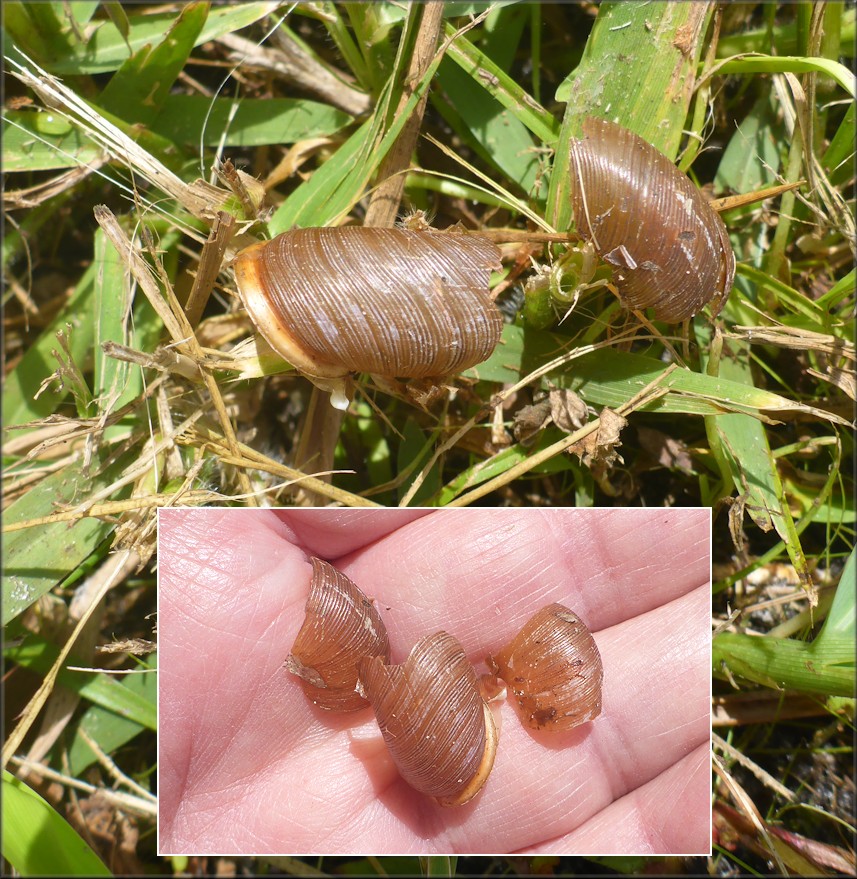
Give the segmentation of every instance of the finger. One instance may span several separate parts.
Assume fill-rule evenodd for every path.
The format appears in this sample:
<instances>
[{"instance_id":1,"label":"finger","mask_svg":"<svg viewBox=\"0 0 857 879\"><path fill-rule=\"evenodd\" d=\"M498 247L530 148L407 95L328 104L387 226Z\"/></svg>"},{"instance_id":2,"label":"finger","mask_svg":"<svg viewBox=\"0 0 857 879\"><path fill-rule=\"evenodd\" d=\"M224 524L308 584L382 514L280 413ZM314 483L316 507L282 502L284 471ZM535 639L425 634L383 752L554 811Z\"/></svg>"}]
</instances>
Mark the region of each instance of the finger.
<instances>
[{"instance_id":1,"label":"finger","mask_svg":"<svg viewBox=\"0 0 857 879\"><path fill-rule=\"evenodd\" d=\"M283 509L271 511L287 528L292 542L300 546L305 552L332 561L347 553L359 550L430 512L426 510L386 509L356 510Z\"/></svg>"}]
</instances>

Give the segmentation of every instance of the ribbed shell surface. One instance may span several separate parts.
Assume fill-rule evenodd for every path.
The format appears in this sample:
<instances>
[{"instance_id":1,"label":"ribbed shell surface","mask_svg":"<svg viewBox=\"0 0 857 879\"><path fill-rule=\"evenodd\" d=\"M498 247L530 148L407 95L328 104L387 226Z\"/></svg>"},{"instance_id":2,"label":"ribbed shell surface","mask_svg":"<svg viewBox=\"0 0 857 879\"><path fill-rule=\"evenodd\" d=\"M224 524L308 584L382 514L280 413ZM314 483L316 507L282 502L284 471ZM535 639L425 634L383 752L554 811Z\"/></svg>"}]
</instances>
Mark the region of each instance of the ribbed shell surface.
<instances>
[{"instance_id":1,"label":"ribbed shell surface","mask_svg":"<svg viewBox=\"0 0 857 879\"><path fill-rule=\"evenodd\" d=\"M653 308L657 319L676 323L695 314L711 301L713 314L719 313L734 282L735 260L724 224L697 187L667 157L637 135L609 121L588 117L583 122L584 138L571 142L572 205L578 234L592 242L599 256L614 267L614 281L624 303L631 309Z\"/></svg>"},{"instance_id":2,"label":"ribbed shell surface","mask_svg":"<svg viewBox=\"0 0 857 879\"><path fill-rule=\"evenodd\" d=\"M500 267L499 251L489 239L458 233L356 227L299 229L282 234L254 252L258 277L279 328L276 334L265 330L270 321L254 319L273 347L288 359L288 346L278 345L277 333L285 333L305 357L304 371L325 377L363 371L389 377L442 377L486 360L498 343L503 323L501 314L488 295L490 270Z\"/></svg>"},{"instance_id":3,"label":"ribbed shell surface","mask_svg":"<svg viewBox=\"0 0 857 879\"><path fill-rule=\"evenodd\" d=\"M437 632L420 640L402 665L384 665L378 659L361 661L360 674L363 688L373 708L384 739L402 777L414 788L437 799L455 797L464 789L480 767L486 746L485 717L476 674L458 641L446 632Z\"/></svg>"},{"instance_id":4,"label":"ribbed shell surface","mask_svg":"<svg viewBox=\"0 0 857 879\"><path fill-rule=\"evenodd\" d=\"M524 721L530 726L537 729L568 730L591 720L600 713L603 671L600 654L589 630L575 614L563 605L555 603L541 609L525 625L509 645L486 661L490 668L504 680L516 699Z\"/></svg>"},{"instance_id":5,"label":"ribbed shell surface","mask_svg":"<svg viewBox=\"0 0 857 879\"><path fill-rule=\"evenodd\" d=\"M357 666L362 657L379 656L389 662L389 642L384 624L375 606L353 582L327 562L312 558L313 574L305 611L305 619L286 663L288 670L300 677L305 694L319 707L330 710L348 711L366 707L368 703L356 691L358 676Z\"/></svg>"}]
</instances>

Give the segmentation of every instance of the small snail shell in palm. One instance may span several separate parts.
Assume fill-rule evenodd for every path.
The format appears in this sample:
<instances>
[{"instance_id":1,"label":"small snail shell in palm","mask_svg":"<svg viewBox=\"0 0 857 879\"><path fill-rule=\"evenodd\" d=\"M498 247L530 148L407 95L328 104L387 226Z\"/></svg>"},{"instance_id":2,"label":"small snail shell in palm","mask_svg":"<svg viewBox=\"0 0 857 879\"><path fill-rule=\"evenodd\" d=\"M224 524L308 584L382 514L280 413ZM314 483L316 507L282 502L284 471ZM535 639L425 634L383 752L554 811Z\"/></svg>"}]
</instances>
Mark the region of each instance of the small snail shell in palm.
<instances>
[{"instance_id":1,"label":"small snail shell in palm","mask_svg":"<svg viewBox=\"0 0 857 879\"><path fill-rule=\"evenodd\" d=\"M377 657L362 659L359 668L362 691L372 705L384 739L401 776L415 789L434 798L443 806L460 805L472 799L484 785L493 766L498 738L491 711L482 699L477 676L458 641L443 631L421 638L402 665L386 665Z\"/></svg>"},{"instance_id":2,"label":"small snail shell in palm","mask_svg":"<svg viewBox=\"0 0 857 879\"><path fill-rule=\"evenodd\" d=\"M524 723L535 729L568 730L594 719L601 711L603 669L599 652L590 632L577 615L561 604L555 603L540 609L524 626L511 642L485 661L489 668L504 681L513 695Z\"/></svg>"},{"instance_id":3,"label":"small snail shell in palm","mask_svg":"<svg viewBox=\"0 0 857 879\"><path fill-rule=\"evenodd\" d=\"M500 267L499 251L489 239L466 233L354 227L297 229L243 250L233 263L239 291L252 320L269 344L286 360L322 388L331 392L331 403L341 409L348 405L348 376L363 372L386 378L442 378L486 360L498 343L504 320L488 294L489 272Z\"/></svg>"},{"instance_id":4,"label":"small snail shell in palm","mask_svg":"<svg viewBox=\"0 0 857 879\"><path fill-rule=\"evenodd\" d=\"M351 711L366 707L368 703L357 691L358 678L357 665L366 656L378 656L389 662L390 650L386 628L375 606L351 580L328 563L317 558L312 558L313 573L305 611L305 618L286 663L287 669L300 678L304 692L318 707L328 710Z\"/></svg>"}]
</instances>

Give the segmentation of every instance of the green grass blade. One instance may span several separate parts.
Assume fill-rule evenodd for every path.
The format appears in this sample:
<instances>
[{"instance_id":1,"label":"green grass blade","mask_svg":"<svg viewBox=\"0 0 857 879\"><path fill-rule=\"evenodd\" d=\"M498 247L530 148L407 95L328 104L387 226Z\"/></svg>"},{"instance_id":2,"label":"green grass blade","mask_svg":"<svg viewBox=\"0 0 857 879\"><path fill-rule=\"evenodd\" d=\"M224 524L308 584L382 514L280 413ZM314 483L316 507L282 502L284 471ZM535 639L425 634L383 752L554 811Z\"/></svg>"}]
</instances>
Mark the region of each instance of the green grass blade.
<instances>
[{"instance_id":1,"label":"green grass blade","mask_svg":"<svg viewBox=\"0 0 857 879\"><path fill-rule=\"evenodd\" d=\"M747 192L776 184L781 162L780 146L785 135L780 108L775 105L770 95L766 94L758 99L740 122L722 154L715 178L715 188L718 192L723 191Z\"/></svg>"},{"instance_id":2,"label":"green grass blade","mask_svg":"<svg viewBox=\"0 0 857 879\"><path fill-rule=\"evenodd\" d=\"M70 526L68 522L57 522L12 532L6 535L4 541L4 569L2 583L2 619L4 626L76 569L112 531L114 526L94 517L85 517ZM56 512L58 505L73 504L93 492L110 484L128 462L128 458L114 463L100 473L85 472L81 462L70 463L66 468L48 476L4 511L4 526L40 518Z\"/></svg>"},{"instance_id":3,"label":"green grass blade","mask_svg":"<svg viewBox=\"0 0 857 879\"><path fill-rule=\"evenodd\" d=\"M438 81L444 92L444 98L433 93L433 104L456 132L485 161L496 168L508 179L515 182L525 194L532 194L538 178L539 160L532 138L526 128L510 111L505 109L461 69L445 59L439 68Z\"/></svg>"},{"instance_id":4,"label":"green grass blade","mask_svg":"<svg viewBox=\"0 0 857 879\"><path fill-rule=\"evenodd\" d=\"M427 436L414 418L408 418L404 425L403 438L399 446L397 458L398 470L401 474L406 468L411 468L410 477L399 487L398 496L399 502L410 492L413 482L429 459L437 441L437 435ZM439 490L441 482L441 461L435 461L413 496L409 498L408 506L420 506L428 504L431 497Z\"/></svg>"},{"instance_id":5,"label":"green grass blade","mask_svg":"<svg viewBox=\"0 0 857 879\"><path fill-rule=\"evenodd\" d=\"M195 2L186 5L157 45L153 48L147 44L125 61L100 94L98 102L103 109L123 119L132 107L134 114L132 121L148 127L157 116L176 79L183 69L207 18L208 3Z\"/></svg>"},{"instance_id":6,"label":"green grass blade","mask_svg":"<svg viewBox=\"0 0 857 879\"><path fill-rule=\"evenodd\" d=\"M93 263L84 273L64 308L28 349L6 380L2 401L3 422L6 426L20 424L45 417L52 413L67 393L64 387L57 391L53 382L51 388L36 398L42 382L57 365L51 353L57 346L56 332L65 329L67 324L71 325L70 344L73 358L83 370L90 364L94 335L94 323L92 319L96 267Z\"/></svg>"},{"instance_id":7,"label":"green grass blade","mask_svg":"<svg viewBox=\"0 0 857 879\"><path fill-rule=\"evenodd\" d=\"M477 82L544 144L550 145L556 142L559 135L559 125L555 117L542 107L516 82L503 70L475 46L464 36L459 36L448 47L446 56L462 68L472 81ZM445 31L447 38L455 35L455 29L447 22Z\"/></svg>"},{"instance_id":8,"label":"green grass blade","mask_svg":"<svg viewBox=\"0 0 857 879\"><path fill-rule=\"evenodd\" d=\"M131 688L114 676L95 672L72 671L61 667L56 683L73 691L88 701L142 728L157 730L157 715L155 695L153 689ZM8 662L14 662L43 677L50 670L60 653L60 647L35 635L29 635L22 644L7 648L4 654Z\"/></svg>"},{"instance_id":9,"label":"green grass blade","mask_svg":"<svg viewBox=\"0 0 857 879\"><path fill-rule=\"evenodd\" d=\"M448 504L458 496L473 488L507 472L515 466L560 439L560 430L548 429L543 431L537 442L529 448L515 444L464 470L445 485L427 504L441 506ZM530 477L539 477L564 471L579 471L579 466L571 456L555 456L529 471Z\"/></svg>"},{"instance_id":10,"label":"green grass blade","mask_svg":"<svg viewBox=\"0 0 857 879\"><path fill-rule=\"evenodd\" d=\"M783 396L744 382L697 373L688 369L676 369L664 383L671 392L643 408L648 411L704 415L737 412L755 415L759 410L774 412L816 412L812 408ZM659 377L668 368L660 359L643 355L605 348L580 354L550 374L550 381L559 386L573 389L589 403L616 408ZM515 326L505 326L502 343L487 361L469 370L464 374L483 380L501 383L515 383L532 370L559 355L569 344L569 340L554 334ZM847 423L834 416L825 416L838 423Z\"/></svg>"},{"instance_id":11,"label":"green grass blade","mask_svg":"<svg viewBox=\"0 0 857 879\"><path fill-rule=\"evenodd\" d=\"M149 723L144 725L129 717L128 705L121 713L94 703L84 713L76 726L97 743L103 753L112 754L133 740L145 729L156 729ZM156 720L157 686L157 673L130 674L120 679L125 690L141 697L151 707L151 711L142 711L135 705L135 714L147 716L153 724ZM82 735L75 734L68 750L69 774L78 777L98 759ZM156 669L157 660L153 653L141 668ZM106 676L99 675L93 677L100 679Z\"/></svg>"},{"instance_id":12,"label":"green grass blade","mask_svg":"<svg viewBox=\"0 0 857 879\"><path fill-rule=\"evenodd\" d=\"M764 52L774 45L783 56L795 55L799 50L799 29L797 21L793 20L780 24L748 28L737 33L723 34L718 42L717 51L718 58L724 58L748 52ZM841 19L841 47L844 55L852 58L854 54L855 26L857 16L853 7L844 9Z\"/></svg>"},{"instance_id":13,"label":"green grass blade","mask_svg":"<svg viewBox=\"0 0 857 879\"><path fill-rule=\"evenodd\" d=\"M382 127L386 112L387 100L380 101L372 117L364 123L330 159L290 195L277 211L269 224L270 233L275 234L297 226L324 226L348 212L362 196L373 174L395 141L437 71L441 59L437 56L414 89L402 112L397 113L385 131Z\"/></svg>"},{"instance_id":14,"label":"green grass blade","mask_svg":"<svg viewBox=\"0 0 857 879\"><path fill-rule=\"evenodd\" d=\"M839 184L845 183L853 173L853 163L855 151L855 115L857 111L857 106L853 102L848 105L845 115L830 143L823 155L821 161L823 168L829 173L832 183Z\"/></svg>"},{"instance_id":15,"label":"green grass blade","mask_svg":"<svg viewBox=\"0 0 857 879\"><path fill-rule=\"evenodd\" d=\"M158 44L177 18L175 12L169 11L129 17L127 37L118 29L113 21L101 21L84 46L62 56L49 59L45 68L55 74L96 74L118 70L129 57L129 52L136 53L146 45ZM209 12L204 26L193 43L197 46L223 35L248 26L270 14L275 13L279 5L275 2L250 2L241 4L218 7Z\"/></svg>"},{"instance_id":16,"label":"green grass blade","mask_svg":"<svg viewBox=\"0 0 857 879\"><path fill-rule=\"evenodd\" d=\"M718 73L722 75L757 73L821 73L831 78L853 98L857 95L854 73L838 62L820 57L786 57L761 55L727 60L718 66Z\"/></svg>"},{"instance_id":17,"label":"green grass blade","mask_svg":"<svg viewBox=\"0 0 857 879\"><path fill-rule=\"evenodd\" d=\"M6 2L3 9L3 30L12 40L3 39L4 50L15 52L15 46L19 47L32 57L43 62L65 56L71 51L72 45L69 35L58 16L55 4L47 3L34 3Z\"/></svg>"},{"instance_id":18,"label":"green grass blade","mask_svg":"<svg viewBox=\"0 0 857 879\"><path fill-rule=\"evenodd\" d=\"M20 875L29 876L112 876L111 872L89 846L52 806L28 786L4 769L3 773L2 846L4 857Z\"/></svg>"},{"instance_id":19,"label":"green grass blade","mask_svg":"<svg viewBox=\"0 0 857 879\"><path fill-rule=\"evenodd\" d=\"M850 553L841 574L834 598L821 632L814 642L819 650L825 649L829 640L850 639L853 643L857 629L855 605L857 601L854 585L857 580L857 548Z\"/></svg>"},{"instance_id":20,"label":"green grass blade","mask_svg":"<svg viewBox=\"0 0 857 879\"><path fill-rule=\"evenodd\" d=\"M130 364L106 356L99 346L105 341L113 341L123 345L131 344L127 323L130 312L130 279L116 250L109 243L100 227L95 233L94 254L95 264L99 267L95 283L95 344L94 395L98 399L100 412L109 412L136 397L142 389L142 380L139 369L131 369Z\"/></svg>"},{"instance_id":21,"label":"green grass blade","mask_svg":"<svg viewBox=\"0 0 857 879\"><path fill-rule=\"evenodd\" d=\"M339 131L353 120L348 114L329 105L305 99L277 98L231 100L226 98L211 99L197 95L170 95L152 125L153 130L179 144L216 146L222 143L230 147L248 147L272 144L290 144L309 138L329 136Z\"/></svg>"},{"instance_id":22,"label":"green grass blade","mask_svg":"<svg viewBox=\"0 0 857 879\"><path fill-rule=\"evenodd\" d=\"M423 877L454 877L456 873L457 863L458 858L455 856L428 856L419 858Z\"/></svg>"},{"instance_id":23,"label":"green grass blade","mask_svg":"<svg viewBox=\"0 0 857 879\"><path fill-rule=\"evenodd\" d=\"M805 590L812 590L812 580L783 488L764 425L756 419L742 414L729 414L707 420L706 427L712 451L721 466L721 472L731 474L731 484L724 485L723 494L730 495L735 489L746 512L763 531L775 530L783 540L790 558ZM748 346L731 342L724 345L717 366L718 376L750 389L754 387L749 365ZM702 340L708 335L702 330L699 335Z\"/></svg>"},{"instance_id":24,"label":"green grass blade","mask_svg":"<svg viewBox=\"0 0 857 879\"><path fill-rule=\"evenodd\" d=\"M23 110L9 110L4 112L2 153L4 169L8 172L32 172L46 170L54 170L91 164L101 156L102 150L81 131L61 116L40 108Z\"/></svg>"}]
</instances>

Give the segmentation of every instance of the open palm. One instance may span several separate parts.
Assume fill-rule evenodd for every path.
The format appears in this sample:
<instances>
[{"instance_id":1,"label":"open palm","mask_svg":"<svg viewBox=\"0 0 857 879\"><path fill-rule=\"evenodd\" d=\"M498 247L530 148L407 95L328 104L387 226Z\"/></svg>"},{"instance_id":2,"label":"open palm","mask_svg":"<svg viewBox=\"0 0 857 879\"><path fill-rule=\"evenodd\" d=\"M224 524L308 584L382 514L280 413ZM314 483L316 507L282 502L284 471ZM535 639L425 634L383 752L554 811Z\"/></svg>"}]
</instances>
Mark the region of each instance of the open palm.
<instances>
[{"instance_id":1,"label":"open palm","mask_svg":"<svg viewBox=\"0 0 857 879\"><path fill-rule=\"evenodd\" d=\"M259 511L211 509L162 511L160 519L160 692L159 829L161 853L546 853L700 853L709 851L709 523L705 510L548 510L374 511L322 510ZM557 600L575 610L593 631L604 665L603 712L593 723L567 733L533 732L522 725L511 703L501 705L502 727L494 770L482 792L464 807L444 808L410 788L397 774L370 709L337 715L314 708L283 664L303 619L313 554L331 560L377 602L389 632L393 662L401 662L422 635L443 629L458 637L476 668L542 606Z\"/></svg>"}]
</instances>

